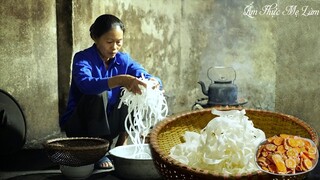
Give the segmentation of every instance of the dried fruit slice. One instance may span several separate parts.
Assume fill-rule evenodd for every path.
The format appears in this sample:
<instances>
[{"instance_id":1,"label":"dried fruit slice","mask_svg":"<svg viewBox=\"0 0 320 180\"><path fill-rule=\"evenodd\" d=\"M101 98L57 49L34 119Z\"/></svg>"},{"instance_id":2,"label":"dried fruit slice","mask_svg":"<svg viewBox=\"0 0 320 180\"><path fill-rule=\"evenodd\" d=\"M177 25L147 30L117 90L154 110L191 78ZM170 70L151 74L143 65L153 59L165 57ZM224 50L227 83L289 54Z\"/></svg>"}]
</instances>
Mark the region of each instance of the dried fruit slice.
<instances>
[{"instance_id":1,"label":"dried fruit slice","mask_svg":"<svg viewBox=\"0 0 320 180\"><path fill-rule=\"evenodd\" d=\"M312 168L313 164L311 160L309 159L304 159L303 162L304 167L308 170Z\"/></svg>"},{"instance_id":2,"label":"dried fruit slice","mask_svg":"<svg viewBox=\"0 0 320 180\"><path fill-rule=\"evenodd\" d=\"M299 154L298 150L295 148L291 148L287 150L286 155L289 157L297 157Z\"/></svg>"},{"instance_id":3,"label":"dried fruit slice","mask_svg":"<svg viewBox=\"0 0 320 180\"><path fill-rule=\"evenodd\" d=\"M296 160L293 159L293 158L289 158L285 160L285 164L287 168L294 169L296 168L297 164L296 165Z\"/></svg>"},{"instance_id":4,"label":"dried fruit slice","mask_svg":"<svg viewBox=\"0 0 320 180\"><path fill-rule=\"evenodd\" d=\"M264 167L268 166L267 159L264 157L259 157L257 161L258 161L258 163L262 166L266 166Z\"/></svg>"},{"instance_id":5,"label":"dried fruit slice","mask_svg":"<svg viewBox=\"0 0 320 180\"><path fill-rule=\"evenodd\" d=\"M292 138L293 136L292 135L284 134L280 134L279 136L285 139L288 138Z\"/></svg>"},{"instance_id":6,"label":"dried fruit slice","mask_svg":"<svg viewBox=\"0 0 320 180\"><path fill-rule=\"evenodd\" d=\"M267 157L269 153L265 151L261 152L261 153L263 157Z\"/></svg>"},{"instance_id":7,"label":"dried fruit slice","mask_svg":"<svg viewBox=\"0 0 320 180\"><path fill-rule=\"evenodd\" d=\"M296 147L298 148L293 148L299 153L303 151L303 148Z\"/></svg>"},{"instance_id":8,"label":"dried fruit slice","mask_svg":"<svg viewBox=\"0 0 320 180\"><path fill-rule=\"evenodd\" d=\"M309 159L308 156L304 153L306 152L300 152L299 155L301 159Z\"/></svg>"},{"instance_id":9,"label":"dried fruit slice","mask_svg":"<svg viewBox=\"0 0 320 180\"><path fill-rule=\"evenodd\" d=\"M269 171L268 167L264 166L261 167L261 168L266 171Z\"/></svg>"},{"instance_id":10,"label":"dried fruit slice","mask_svg":"<svg viewBox=\"0 0 320 180\"><path fill-rule=\"evenodd\" d=\"M286 134L280 134L279 136L285 139L290 137L292 135Z\"/></svg>"},{"instance_id":11,"label":"dried fruit slice","mask_svg":"<svg viewBox=\"0 0 320 180\"><path fill-rule=\"evenodd\" d=\"M285 150L284 145L281 145L277 147L277 151L282 154L284 154L286 152L286 148Z\"/></svg>"},{"instance_id":12,"label":"dried fruit slice","mask_svg":"<svg viewBox=\"0 0 320 180\"><path fill-rule=\"evenodd\" d=\"M297 172L301 172L304 171L302 167L302 164L301 163L297 165L295 169Z\"/></svg>"},{"instance_id":13,"label":"dried fruit slice","mask_svg":"<svg viewBox=\"0 0 320 180\"><path fill-rule=\"evenodd\" d=\"M284 140L284 138L280 137L276 137L273 139L273 143L278 146L282 145Z\"/></svg>"},{"instance_id":14,"label":"dried fruit slice","mask_svg":"<svg viewBox=\"0 0 320 180\"><path fill-rule=\"evenodd\" d=\"M308 159L312 160L316 159L316 154L312 154L308 152L303 152L308 158Z\"/></svg>"},{"instance_id":15,"label":"dried fruit slice","mask_svg":"<svg viewBox=\"0 0 320 180\"><path fill-rule=\"evenodd\" d=\"M287 140L289 145L292 147L298 147L301 143L301 141L297 140L299 139L290 138Z\"/></svg>"},{"instance_id":16,"label":"dried fruit slice","mask_svg":"<svg viewBox=\"0 0 320 180\"><path fill-rule=\"evenodd\" d=\"M305 147L305 141L303 139L295 137L298 145L298 147Z\"/></svg>"},{"instance_id":17,"label":"dried fruit slice","mask_svg":"<svg viewBox=\"0 0 320 180\"><path fill-rule=\"evenodd\" d=\"M317 150L317 148L315 147L309 147L308 149L308 153L311 154L316 154Z\"/></svg>"},{"instance_id":18,"label":"dried fruit slice","mask_svg":"<svg viewBox=\"0 0 320 180\"><path fill-rule=\"evenodd\" d=\"M277 173L277 169L276 165L272 164L271 163L268 167L269 172L276 173Z\"/></svg>"},{"instance_id":19,"label":"dried fruit slice","mask_svg":"<svg viewBox=\"0 0 320 180\"><path fill-rule=\"evenodd\" d=\"M264 145L261 145L258 149L256 156L257 158L261 156L262 150L264 149Z\"/></svg>"},{"instance_id":20,"label":"dried fruit slice","mask_svg":"<svg viewBox=\"0 0 320 180\"><path fill-rule=\"evenodd\" d=\"M285 140L284 138L284 143L283 144L285 149L287 150L291 148L288 143L288 138L286 138Z\"/></svg>"},{"instance_id":21,"label":"dried fruit slice","mask_svg":"<svg viewBox=\"0 0 320 180\"><path fill-rule=\"evenodd\" d=\"M265 146L268 151L275 151L277 148L277 146L273 144L266 144Z\"/></svg>"},{"instance_id":22,"label":"dried fruit slice","mask_svg":"<svg viewBox=\"0 0 320 180\"><path fill-rule=\"evenodd\" d=\"M283 174L287 172L287 169L285 163L280 154L273 154L272 157L272 159L277 168L278 173L282 173Z\"/></svg>"},{"instance_id":23,"label":"dried fruit slice","mask_svg":"<svg viewBox=\"0 0 320 180\"><path fill-rule=\"evenodd\" d=\"M305 148L309 148L313 146L312 145L308 140L304 140L304 146Z\"/></svg>"},{"instance_id":24,"label":"dried fruit slice","mask_svg":"<svg viewBox=\"0 0 320 180\"><path fill-rule=\"evenodd\" d=\"M268 138L267 137L267 141L270 143L273 142L273 141L277 136L276 135Z\"/></svg>"}]
</instances>

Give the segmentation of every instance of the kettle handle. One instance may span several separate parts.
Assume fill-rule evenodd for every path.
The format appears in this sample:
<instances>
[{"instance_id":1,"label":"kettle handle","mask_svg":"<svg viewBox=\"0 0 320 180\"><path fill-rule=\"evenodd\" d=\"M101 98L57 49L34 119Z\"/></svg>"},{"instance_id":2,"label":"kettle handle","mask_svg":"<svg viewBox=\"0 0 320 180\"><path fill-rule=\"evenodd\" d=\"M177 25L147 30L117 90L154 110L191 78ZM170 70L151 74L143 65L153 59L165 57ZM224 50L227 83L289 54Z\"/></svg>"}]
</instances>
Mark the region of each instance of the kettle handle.
<instances>
[{"instance_id":1,"label":"kettle handle","mask_svg":"<svg viewBox=\"0 0 320 180\"><path fill-rule=\"evenodd\" d=\"M233 82L233 84L236 79L236 72L234 68L232 67L218 66L214 66L215 69L221 69L225 68L223 69L231 68L234 72L234 80L231 82ZM212 84L213 82L214 81L210 78L209 73L210 69L214 68L212 67L210 67L207 71L207 76L210 80Z\"/></svg>"}]
</instances>

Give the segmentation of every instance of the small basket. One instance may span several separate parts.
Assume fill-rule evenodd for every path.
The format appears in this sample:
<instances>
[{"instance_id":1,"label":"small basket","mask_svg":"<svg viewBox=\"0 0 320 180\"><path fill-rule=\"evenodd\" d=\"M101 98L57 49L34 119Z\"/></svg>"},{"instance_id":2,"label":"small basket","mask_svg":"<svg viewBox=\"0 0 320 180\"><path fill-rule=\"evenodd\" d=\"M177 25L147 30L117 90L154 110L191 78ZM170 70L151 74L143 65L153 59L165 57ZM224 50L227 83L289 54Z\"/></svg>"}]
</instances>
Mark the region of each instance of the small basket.
<instances>
[{"instance_id":1,"label":"small basket","mask_svg":"<svg viewBox=\"0 0 320 180\"><path fill-rule=\"evenodd\" d=\"M169 156L172 147L183 142L182 137L186 131L191 131L200 132L208 123L211 120L216 116L211 113L211 109L203 109L185 113L175 116L168 117L154 127L151 133L150 140L152 157L155 165L158 171L163 177L165 179L185 179L183 180L192 179L197 179L201 180L210 179L269 179L275 178L263 172L258 170L255 172L248 174L242 174L230 176L222 174L215 174L204 169L194 168L179 162ZM318 147L318 136L315 130L303 121L295 117L289 115L267 111L250 109L246 109L246 114L253 123L255 127L260 129L265 132L266 136L268 137L282 133L296 135L313 140ZM228 108L219 110L229 110Z\"/></svg>"},{"instance_id":2,"label":"small basket","mask_svg":"<svg viewBox=\"0 0 320 180\"><path fill-rule=\"evenodd\" d=\"M49 158L51 161L60 165L71 166L75 166L75 167L87 165L92 164L96 162L104 156L108 150L109 145L108 141L100 138L86 137L72 137L68 138L59 138L46 141L43 145L47 153Z\"/></svg>"}]
</instances>

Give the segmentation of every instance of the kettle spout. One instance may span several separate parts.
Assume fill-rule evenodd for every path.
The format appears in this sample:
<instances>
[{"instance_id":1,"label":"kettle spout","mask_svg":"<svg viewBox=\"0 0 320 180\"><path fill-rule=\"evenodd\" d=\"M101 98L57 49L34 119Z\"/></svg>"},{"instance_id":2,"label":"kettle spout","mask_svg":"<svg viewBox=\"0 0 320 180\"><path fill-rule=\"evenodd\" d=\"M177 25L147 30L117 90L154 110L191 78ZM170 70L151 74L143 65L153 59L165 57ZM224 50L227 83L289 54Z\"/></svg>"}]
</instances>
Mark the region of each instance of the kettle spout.
<instances>
[{"instance_id":1,"label":"kettle spout","mask_svg":"<svg viewBox=\"0 0 320 180\"><path fill-rule=\"evenodd\" d=\"M208 91L206 89L205 84L201 81L198 82L201 86L203 94L208 96Z\"/></svg>"}]
</instances>

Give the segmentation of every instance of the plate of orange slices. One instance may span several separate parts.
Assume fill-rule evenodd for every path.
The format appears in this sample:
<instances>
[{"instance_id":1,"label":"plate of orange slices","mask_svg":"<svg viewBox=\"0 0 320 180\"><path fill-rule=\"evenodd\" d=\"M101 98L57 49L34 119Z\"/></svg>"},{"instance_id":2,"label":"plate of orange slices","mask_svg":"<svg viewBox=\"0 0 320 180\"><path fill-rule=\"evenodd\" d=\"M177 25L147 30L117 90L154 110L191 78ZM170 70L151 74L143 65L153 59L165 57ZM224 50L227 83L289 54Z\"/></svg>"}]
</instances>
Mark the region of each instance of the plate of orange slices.
<instances>
[{"instance_id":1,"label":"plate of orange slices","mask_svg":"<svg viewBox=\"0 0 320 180\"><path fill-rule=\"evenodd\" d=\"M280 134L268 138L259 145L257 149L256 157L256 163L259 169L266 173L273 175L280 176L296 176L306 174L315 168L318 162L319 156L319 152L316 145L312 140L298 136L285 134Z\"/></svg>"}]
</instances>

